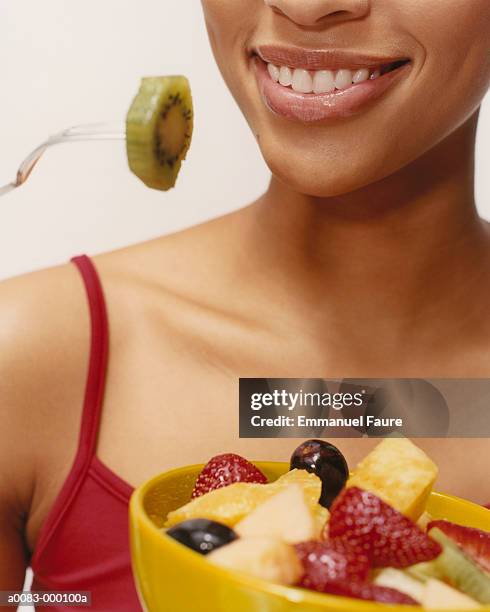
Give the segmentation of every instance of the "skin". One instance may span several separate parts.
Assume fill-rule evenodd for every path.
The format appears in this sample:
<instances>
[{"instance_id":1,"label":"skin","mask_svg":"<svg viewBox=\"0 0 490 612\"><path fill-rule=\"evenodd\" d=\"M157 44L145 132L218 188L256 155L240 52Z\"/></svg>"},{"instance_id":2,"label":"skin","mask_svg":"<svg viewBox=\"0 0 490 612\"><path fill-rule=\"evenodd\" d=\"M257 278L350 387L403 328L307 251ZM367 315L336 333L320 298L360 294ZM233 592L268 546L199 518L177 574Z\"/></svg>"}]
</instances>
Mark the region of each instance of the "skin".
<instances>
[{"instance_id":1,"label":"skin","mask_svg":"<svg viewBox=\"0 0 490 612\"><path fill-rule=\"evenodd\" d=\"M185 463L203 462L215 454L229 450L254 458L287 460L294 445L291 440L239 440L237 436L237 377L486 377L490 375L490 241L487 225L476 214L473 190L475 133L478 108L490 82L490 6L486 0L431 2L424 0L233 0L204 0L203 6L213 49L226 82L242 110L273 173L269 190L257 202L235 213L181 233L95 258L107 299L111 327L109 372L97 452L101 460L134 486L158 472ZM0 287L0 417L5 435L0 446L0 590L20 588L30 550L34 549L41 527L67 475L76 450L89 347L89 323L83 287L75 269L70 264L8 281ZM412 60L411 73L378 102L355 117L315 126L287 121L272 114L260 100L249 53L255 44L276 42L312 48L342 47L377 53L401 53ZM441 468L438 488L482 503L490 501L490 490L485 470L488 440L418 440ZM351 466L376 443L370 440L338 441Z\"/></svg>"}]
</instances>

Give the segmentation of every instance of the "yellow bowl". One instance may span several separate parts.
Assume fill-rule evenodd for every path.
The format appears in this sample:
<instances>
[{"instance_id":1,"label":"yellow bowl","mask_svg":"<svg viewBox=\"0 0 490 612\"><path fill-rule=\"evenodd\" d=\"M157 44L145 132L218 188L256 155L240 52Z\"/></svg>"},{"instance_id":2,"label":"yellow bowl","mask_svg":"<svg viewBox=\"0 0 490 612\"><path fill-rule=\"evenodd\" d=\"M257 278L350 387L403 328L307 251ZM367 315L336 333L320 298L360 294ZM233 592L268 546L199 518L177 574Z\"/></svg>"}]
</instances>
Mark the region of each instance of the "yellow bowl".
<instances>
[{"instance_id":1,"label":"yellow bowl","mask_svg":"<svg viewBox=\"0 0 490 612\"><path fill-rule=\"evenodd\" d=\"M137 586L143 605L148 612L359 612L420 611L420 607L402 606L390 606L316 593L305 590L280 586L238 573L231 572L213 565L200 555L186 548L162 533L161 529L168 513L189 501L195 480L203 465L180 468L160 475L147 482L134 492L130 505L130 526L132 561ZM490 511L469 502L443 494L433 493L429 501L428 510L435 519L445 519L464 525L490 530ZM258 466L272 482L289 469L287 464L256 462ZM490 606L479 608L483 612L490 612Z\"/></svg>"}]
</instances>

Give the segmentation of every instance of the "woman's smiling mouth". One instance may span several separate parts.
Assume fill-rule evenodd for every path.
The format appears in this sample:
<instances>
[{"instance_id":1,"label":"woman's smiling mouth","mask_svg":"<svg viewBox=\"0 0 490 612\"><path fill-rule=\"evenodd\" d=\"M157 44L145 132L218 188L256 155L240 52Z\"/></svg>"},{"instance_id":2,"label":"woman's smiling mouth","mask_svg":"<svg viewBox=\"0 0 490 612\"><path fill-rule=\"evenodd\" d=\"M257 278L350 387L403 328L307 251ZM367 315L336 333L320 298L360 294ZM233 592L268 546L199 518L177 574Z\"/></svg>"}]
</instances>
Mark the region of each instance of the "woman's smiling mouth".
<instances>
[{"instance_id":1,"label":"woman's smiling mouth","mask_svg":"<svg viewBox=\"0 0 490 612\"><path fill-rule=\"evenodd\" d=\"M381 58L356 55L351 52L329 51L309 51L297 48L267 46L256 49L254 56L257 77L262 97L268 108L275 113L288 119L308 123L350 116L359 112L370 102L379 98L393 84L407 74L411 64L407 58Z\"/></svg>"}]
</instances>

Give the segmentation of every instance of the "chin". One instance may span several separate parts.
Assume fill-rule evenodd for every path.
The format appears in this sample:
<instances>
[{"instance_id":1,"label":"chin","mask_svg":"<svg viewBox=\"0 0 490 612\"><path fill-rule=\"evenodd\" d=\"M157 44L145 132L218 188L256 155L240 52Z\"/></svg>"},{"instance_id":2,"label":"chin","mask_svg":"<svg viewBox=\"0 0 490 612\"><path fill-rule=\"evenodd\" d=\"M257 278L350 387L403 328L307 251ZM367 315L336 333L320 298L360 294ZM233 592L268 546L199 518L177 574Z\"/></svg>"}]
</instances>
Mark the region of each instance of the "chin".
<instances>
[{"instance_id":1,"label":"chin","mask_svg":"<svg viewBox=\"0 0 490 612\"><path fill-rule=\"evenodd\" d=\"M349 194L381 179L386 174L373 172L372 168L364 168L361 163L357 167L354 161L332 163L327 157L325 162L312 164L303 158L296 158L292 156L284 157L264 155L266 163L274 176L294 192L317 198L331 198Z\"/></svg>"}]
</instances>

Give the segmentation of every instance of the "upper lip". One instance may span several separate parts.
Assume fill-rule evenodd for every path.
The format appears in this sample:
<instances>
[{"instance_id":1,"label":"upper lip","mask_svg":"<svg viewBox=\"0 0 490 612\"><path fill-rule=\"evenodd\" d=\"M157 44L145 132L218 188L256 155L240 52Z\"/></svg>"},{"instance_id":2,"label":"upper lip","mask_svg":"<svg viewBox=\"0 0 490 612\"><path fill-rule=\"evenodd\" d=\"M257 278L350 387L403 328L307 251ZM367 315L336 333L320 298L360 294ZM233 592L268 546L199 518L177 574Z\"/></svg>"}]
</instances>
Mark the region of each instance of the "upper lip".
<instances>
[{"instance_id":1,"label":"upper lip","mask_svg":"<svg viewBox=\"0 0 490 612\"><path fill-rule=\"evenodd\" d=\"M329 69L334 70L344 68L360 69L380 66L400 61L408 61L407 57L402 55L394 56L367 54L350 50L328 49L323 50L319 49L314 50L293 46L269 45L262 45L255 48L255 52L264 62L273 64L277 66L287 66L291 68L301 68L315 71L316 70Z\"/></svg>"}]
</instances>

